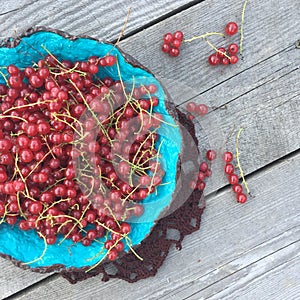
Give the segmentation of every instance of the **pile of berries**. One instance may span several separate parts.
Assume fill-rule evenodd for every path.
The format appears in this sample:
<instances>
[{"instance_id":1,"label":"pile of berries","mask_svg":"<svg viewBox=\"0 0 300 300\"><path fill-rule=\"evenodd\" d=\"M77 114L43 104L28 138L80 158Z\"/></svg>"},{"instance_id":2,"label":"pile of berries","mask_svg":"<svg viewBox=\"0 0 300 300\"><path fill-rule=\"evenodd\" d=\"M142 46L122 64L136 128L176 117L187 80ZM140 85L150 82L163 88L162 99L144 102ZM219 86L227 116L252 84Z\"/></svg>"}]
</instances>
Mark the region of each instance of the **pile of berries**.
<instances>
[{"instance_id":1,"label":"pile of berries","mask_svg":"<svg viewBox=\"0 0 300 300\"><path fill-rule=\"evenodd\" d=\"M180 47L182 43L184 36L182 32L183 31L176 31L174 34L168 33L165 34L163 40L164 42L162 46L162 50L164 53L168 53L169 55L173 57L177 57L180 53Z\"/></svg>"},{"instance_id":2,"label":"pile of berries","mask_svg":"<svg viewBox=\"0 0 300 300\"><path fill-rule=\"evenodd\" d=\"M144 208L139 202L155 191L162 182L164 172L160 163L157 131L163 118L161 114L152 111L160 100L154 96L158 87L154 84L131 87L109 77L98 79L97 74L103 68L116 67L116 57L111 55L100 57L91 56L87 61L59 61L52 53L34 65L21 69L13 65L7 67L6 84L0 84L0 223L17 224L21 230L36 230L39 236L45 240L47 244L56 244L58 236L88 246L95 240L103 237L107 240L104 245L109 259L114 260L123 249L131 229L128 221L131 216L141 216Z\"/></svg>"}]
</instances>

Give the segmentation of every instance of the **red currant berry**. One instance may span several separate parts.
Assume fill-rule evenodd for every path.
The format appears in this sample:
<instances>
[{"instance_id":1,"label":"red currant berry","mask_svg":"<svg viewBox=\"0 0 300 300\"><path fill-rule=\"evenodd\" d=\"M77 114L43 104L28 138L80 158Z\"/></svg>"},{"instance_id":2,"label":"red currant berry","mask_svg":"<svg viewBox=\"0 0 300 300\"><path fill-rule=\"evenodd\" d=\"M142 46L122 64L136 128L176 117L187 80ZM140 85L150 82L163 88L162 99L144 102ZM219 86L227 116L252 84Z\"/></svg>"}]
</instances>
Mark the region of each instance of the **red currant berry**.
<instances>
[{"instance_id":1,"label":"red currant berry","mask_svg":"<svg viewBox=\"0 0 300 300\"><path fill-rule=\"evenodd\" d=\"M207 114L208 112L208 106L204 104L200 104L196 107L196 111L198 115L203 116Z\"/></svg>"},{"instance_id":2,"label":"red currant berry","mask_svg":"<svg viewBox=\"0 0 300 300\"><path fill-rule=\"evenodd\" d=\"M167 33L165 34L163 40L164 38L164 43L169 44L173 41L173 35L171 33Z\"/></svg>"},{"instance_id":3,"label":"red currant berry","mask_svg":"<svg viewBox=\"0 0 300 300\"><path fill-rule=\"evenodd\" d=\"M226 65L230 64L230 61L228 57L225 57L221 58L221 63L222 65Z\"/></svg>"},{"instance_id":4,"label":"red currant berry","mask_svg":"<svg viewBox=\"0 0 300 300\"><path fill-rule=\"evenodd\" d=\"M226 49L224 47L220 47L219 49L218 47L218 52L215 54L220 58L224 57L226 53Z\"/></svg>"},{"instance_id":5,"label":"red currant berry","mask_svg":"<svg viewBox=\"0 0 300 300\"><path fill-rule=\"evenodd\" d=\"M227 175L233 174L235 169L234 165L230 164L232 163L227 163L224 168L224 170L225 174L229 174Z\"/></svg>"},{"instance_id":6,"label":"red currant berry","mask_svg":"<svg viewBox=\"0 0 300 300\"><path fill-rule=\"evenodd\" d=\"M228 46L228 51L230 55L233 55L237 53L239 49L239 46L237 44L233 43Z\"/></svg>"},{"instance_id":7,"label":"red currant berry","mask_svg":"<svg viewBox=\"0 0 300 300\"><path fill-rule=\"evenodd\" d=\"M181 51L177 48L171 48L169 52L169 55L173 57L175 57L179 56L180 52Z\"/></svg>"},{"instance_id":8,"label":"red currant berry","mask_svg":"<svg viewBox=\"0 0 300 300\"><path fill-rule=\"evenodd\" d=\"M232 55L230 58L230 64L236 64L238 61L238 57L236 55Z\"/></svg>"},{"instance_id":9,"label":"red currant berry","mask_svg":"<svg viewBox=\"0 0 300 300\"><path fill-rule=\"evenodd\" d=\"M213 54L209 56L208 61L210 65L215 66L219 64L220 64L220 58L215 54Z\"/></svg>"},{"instance_id":10,"label":"red currant berry","mask_svg":"<svg viewBox=\"0 0 300 300\"><path fill-rule=\"evenodd\" d=\"M162 50L164 53L168 53L170 51L171 47L170 48L169 44L164 43L162 46Z\"/></svg>"},{"instance_id":11,"label":"red currant berry","mask_svg":"<svg viewBox=\"0 0 300 300\"><path fill-rule=\"evenodd\" d=\"M228 151L227 151L225 152L224 152L222 157L224 161L228 163L232 161L233 159L233 153Z\"/></svg>"},{"instance_id":12,"label":"red currant berry","mask_svg":"<svg viewBox=\"0 0 300 300\"><path fill-rule=\"evenodd\" d=\"M240 203L245 203L247 200L247 195L243 194L244 193L240 193L236 195L237 202Z\"/></svg>"},{"instance_id":13,"label":"red currant berry","mask_svg":"<svg viewBox=\"0 0 300 300\"><path fill-rule=\"evenodd\" d=\"M174 39L178 39L178 40L182 41L184 37L184 35L182 31L176 31L173 36L174 36Z\"/></svg>"},{"instance_id":14,"label":"red currant berry","mask_svg":"<svg viewBox=\"0 0 300 300\"><path fill-rule=\"evenodd\" d=\"M238 31L238 27L237 23L233 22L229 22L225 27L225 33L230 36L231 36L237 33Z\"/></svg>"},{"instance_id":15,"label":"red currant berry","mask_svg":"<svg viewBox=\"0 0 300 300\"><path fill-rule=\"evenodd\" d=\"M238 194L242 193L243 189L242 185L241 185L237 183L238 184L234 184L232 187L233 192L237 194Z\"/></svg>"},{"instance_id":16,"label":"red currant berry","mask_svg":"<svg viewBox=\"0 0 300 300\"><path fill-rule=\"evenodd\" d=\"M217 155L216 151L214 150L209 150L206 152L206 156L209 161L211 161L215 159L216 159Z\"/></svg>"},{"instance_id":17,"label":"red currant berry","mask_svg":"<svg viewBox=\"0 0 300 300\"><path fill-rule=\"evenodd\" d=\"M237 175L233 173L234 174L230 174L228 177L228 179L229 183L233 185L238 183L239 182L239 178L238 175Z\"/></svg>"}]
</instances>

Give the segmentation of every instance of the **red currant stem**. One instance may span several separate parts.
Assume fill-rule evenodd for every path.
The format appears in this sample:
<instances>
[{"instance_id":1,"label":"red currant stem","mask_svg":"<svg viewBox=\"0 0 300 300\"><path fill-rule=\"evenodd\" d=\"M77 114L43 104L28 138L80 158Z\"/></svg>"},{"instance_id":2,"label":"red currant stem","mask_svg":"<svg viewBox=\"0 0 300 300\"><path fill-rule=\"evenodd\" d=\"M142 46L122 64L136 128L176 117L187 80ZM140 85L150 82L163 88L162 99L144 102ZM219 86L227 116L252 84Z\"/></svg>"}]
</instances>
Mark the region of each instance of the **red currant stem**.
<instances>
[{"instance_id":1,"label":"red currant stem","mask_svg":"<svg viewBox=\"0 0 300 300\"><path fill-rule=\"evenodd\" d=\"M120 69L118 56L116 56L116 63L118 75L120 80L124 96L126 97L127 101L129 101L128 98L127 94L126 93L125 86L121 75L121 71Z\"/></svg>"},{"instance_id":2,"label":"red currant stem","mask_svg":"<svg viewBox=\"0 0 300 300\"><path fill-rule=\"evenodd\" d=\"M17 192L16 194L18 207L20 212L20 214L26 221L27 219L27 218L24 213L21 207L20 199L19 194L20 196L20 192Z\"/></svg>"},{"instance_id":3,"label":"red currant stem","mask_svg":"<svg viewBox=\"0 0 300 300\"><path fill-rule=\"evenodd\" d=\"M80 133L72 124L71 124L66 121L66 120L58 118L58 116L70 118L74 120L76 123L78 120L70 115L67 115L55 113L53 115L54 119L63 123L64 123L72 128L74 131L75 132L81 137L79 138L83 138L83 128L81 123L79 121L78 123L80 127L81 131Z\"/></svg>"},{"instance_id":4,"label":"red currant stem","mask_svg":"<svg viewBox=\"0 0 300 300\"><path fill-rule=\"evenodd\" d=\"M208 32L204 34L199 36L192 37L191 39L187 39L182 42L191 42L197 39L204 39L208 37L208 36L217 35L224 37L226 36L222 33L216 32Z\"/></svg>"},{"instance_id":5,"label":"red currant stem","mask_svg":"<svg viewBox=\"0 0 300 300\"><path fill-rule=\"evenodd\" d=\"M155 176L157 172L158 164L159 156L161 148L165 140L163 138L159 146L158 147L156 158L155 171L154 169L153 175L151 179L151 185L150 183L149 194L150 192L150 191L153 185L154 179Z\"/></svg>"},{"instance_id":6,"label":"red currant stem","mask_svg":"<svg viewBox=\"0 0 300 300\"><path fill-rule=\"evenodd\" d=\"M205 38L206 43L213 49L217 52L220 53L226 57L230 60L231 60L231 57L224 52L221 51L215 46L207 39Z\"/></svg>"},{"instance_id":7,"label":"red currant stem","mask_svg":"<svg viewBox=\"0 0 300 300\"><path fill-rule=\"evenodd\" d=\"M120 224L112 210L109 206L110 205L105 204L105 206L109 211L111 216L112 216L116 223L119 228L121 227Z\"/></svg>"},{"instance_id":8,"label":"red currant stem","mask_svg":"<svg viewBox=\"0 0 300 300\"><path fill-rule=\"evenodd\" d=\"M239 157L240 155L239 150L239 146L238 142L240 137L240 135L243 130L243 128L240 128L237 135L236 140L236 154L237 166L239 169L240 175L242 178L243 185L244 185L246 189L248 194L250 195L250 191L248 187L247 183L245 179L243 170L241 166Z\"/></svg>"},{"instance_id":9,"label":"red currant stem","mask_svg":"<svg viewBox=\"0 0 300 300\"><path fill-rule=\"evenodd\" d=\"M129 199L132 194L134 194L134 193L140 186L141 185L137 185L124 199L121 199L122 201L123 206L128 199Z\"/></svg>"},{"instance_id":10,"label":"red currant stem","mask_svg":"<svg viewBox=\"0 0 300 300\"><path fill-rule=\"evenodd\" d=\"M114 43L114 47L106 54L109 55L114 48L118 45L120 41L123 36L127 26L129 18L131 11L131 7L129 7L128 10L125 21L120 33L118 38L115 44Z\"/></svg>"},{"instance_id":11,"label":"red currant stem","mask_svg":"<svg viewBox=\"0 0 300 300\"><path fill-rule=\"evenodd\" d=\"M132 242L130 238L127 236L125 236L126 243L127 245L133 253L139 260L143 261L143 258L137 254L135 250L134 250L132 246Z\"/></svg>"},{"instance_id":12,"label":"red currant stem","mask_svg":"<svg viewBox=\"0 0 300 300\"><path fill-rule=\"evenodd\" d=\"M241 21L240 32L240 46L239 44L240 51L240 55L242 55L243 50L242 43L243 45L244 33L244 28L245 16L245 12L248 0L245 0L243 5Z\"/></svg>"},{"instance_id":13,"label":"red currant stem","mask_svg":"<svg viewBox=\"0 0 300 300\"><path fill-rule=\"evenodd\" d=\"M23 263L21 264L25 265L29 265L34 263L42 259L46 252L48 247L46 240L46 237L40 232L38 232L39 236L43 238L44 244L44 248L42 254L40 255L41 256L29 262Z\"/></svg>"},{"instance_id":14,"label":"red currant stem","mask_svg":"<svg viewBox=\"0 0 300 300\"><path fill-rule=\"evenodd\" d=\"M25 119L21 117L10 115L0 115L0 119L10 118L15 119L13 118L20 120L21 120L26 123L28 123L28 120Z\"/></svg>"},{"instance_id":15,"label":"red currant stem","mask_svg":"<svg viewBox=\"0 0 300 300\"><path fill-rule=\"evenodd\" d=\"M68 237L75 228L78 225L76 224L75 223L71 229L58 244L59 245L61 245ZM79 225L82 229L82 225L81 222L86 212L89 208L91 204L91 202L89 202L89 203L82 213L82 214L79 220L78 219Z\"/></svg>"},{"instance_id":16,"label":"red currant stem","mask_svg":"<svg viewBox=\"0 0 300 300\"><path fill-rule=\"evenodd\" d=\"M41 46L54 60L59 64L62 69L65 69L64 65L46 48L43 44Z\"/></svg>"},{"instance_id":17,"label":"red currant stem","mask_svg":"<svg viewBox=\"0 0 300 300\"><path fill-rule=\"evenodd\" d=\"M39 101L35 103L26 104L21 106L13 107L11 107L11 108L4 111L3 114L4 115L9 112L15 110L21 109L29 107L32 107L36 105L44 104L55 101L53 100L46 100L44 101Z\"/></svg>"},{"instance_id":18,"label":"red currant stem","mask_svg":"<svg viewBox=\"0 0 300 300\"><path fill-rule=\"evenodd\" d=\"M73 81L70 80L69 82L72 84L81 97L85 105L88 110L92 115L94 119L97 123L101 129L102 131L108 139L110 143L111 145L112 143L112 141L108 134L108 133L103 126L103 125L99 120L97 116L91 108L84 97L82 93Z\"/></svg>"}]
</instances>

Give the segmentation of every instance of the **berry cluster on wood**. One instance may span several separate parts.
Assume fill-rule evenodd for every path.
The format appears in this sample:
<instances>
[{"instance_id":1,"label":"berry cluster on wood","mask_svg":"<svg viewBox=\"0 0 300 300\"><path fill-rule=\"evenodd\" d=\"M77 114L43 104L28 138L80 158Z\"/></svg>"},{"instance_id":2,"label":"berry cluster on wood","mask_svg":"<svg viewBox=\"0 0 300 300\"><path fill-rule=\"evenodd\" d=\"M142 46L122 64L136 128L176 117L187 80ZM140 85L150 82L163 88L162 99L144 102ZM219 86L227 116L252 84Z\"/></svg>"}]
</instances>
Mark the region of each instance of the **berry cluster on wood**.
<instances>
[{"instance_id":1,"label":"berry cluster on wood","mask_svg":"<svg viewBox=\"0 0 300 300\"><path fill-rule=\"evenodd\" d=\"M162 46L162 50L164 53L168 53L169 55L173 57L177 57L180 53L180 47L183 41L184 36L182 32L183 31L176 31L174 34L168 33L165 34L163 40L164 42Z\"/></svg>"},{"instance_id":2,"label":"berry cluster on wood","mask_svg":"<svg viewBox=\"0 0 300 300\"><path fill-rule=\"evenodd\" d=\"M235 194L236 194L236 198L237 202L241 203L245 203L247 200L247 196L243 191L243 186L239 184L239 177L235 172L235 168L233 164L232 163L234 156L232 152L227 151L223 153L223 159L225 163L224 171L226 175L227 173L228 178L228 182L232 185L232 189Z\"/></svg>"},{"instance_id":3,"label":"berry cluster on wood","mask_svg":"<svg viewBox=\"0 0 300 300\"><path fill-rule=\"evenodd\" d=\"M100 80L96 75L102 68L117 67L117 57L110 55L103 57L92 56L86 61L59 61L54 55L49 54L35 65L21 69L13 65L7 67L6 85L0 83L0 223L17 224L21 230L36 230L39 236L45 240L47 244L55 244L59 235L76 243L80 242L87 247L96 239L106 237L105 247L109 259L115 260L123 249L131 229L127 221L132 216L141 216L144 208L139 202L155 191L162 182L164 171L160 163L157 130L164 119L161 114L152 111L159 101L154 95L158 89L155 84L137 86L133 87L127 86L120 80L114 80L108 76Z\"/></svg>"}]
</instances>

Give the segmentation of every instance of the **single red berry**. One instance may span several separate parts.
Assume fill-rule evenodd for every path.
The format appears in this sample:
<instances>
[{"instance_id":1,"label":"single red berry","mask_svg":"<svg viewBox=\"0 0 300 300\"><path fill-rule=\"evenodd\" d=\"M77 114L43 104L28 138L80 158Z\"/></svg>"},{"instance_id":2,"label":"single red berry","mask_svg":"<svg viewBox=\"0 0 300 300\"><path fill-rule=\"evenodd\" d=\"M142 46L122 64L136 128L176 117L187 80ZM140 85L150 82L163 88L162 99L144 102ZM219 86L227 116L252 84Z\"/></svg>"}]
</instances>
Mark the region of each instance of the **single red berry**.
<instances>
[{"instance_id":1,"label":"single red berry","mask_svg":"<svg viewBox=\"0 0 300 300\"><path fill-rule=\"evenodd\" d=\"M224 57L224 56L226 53L226 49L224 47L220 47L219 49L218 47L218 52L215 54L220 58Z\"/></svg>"},{"instance_id":2,"label":"single red berry","mask_svg":"<svg viewBox=\"0 0 300 300\"><path fill-rule=\"evenodd\" d=\"M233 22L229 22L225 27L225 33L230 36L231 36L237 33L238 31L238 27L237 23Z\"/></svg>"},{"instance_id":3,"label":"single red berry","mask_svg":"<svg viewBox=\"0 0 300 300\"><path fill-rule=\"evenodd\" d=\"M241 185L237 183L238 184L234 184L232 187L233 192L237 194L238 194L242 193L243 189L242 185Z\"/></svg>"},{"instance_id":4,"label":"single red berry","mask_svg":"<svg viewBox=\"0 0 300 300\"><path fill-rule=\"evenodd\" d=\"M187 111L192 112L194 112L195 111L197 106L195 102L191 101L187 103L186 107Z\"/></svg>"},{"instance_id":5,"label":"single red berry","mask_svg":"<svg viewBox=\"0 0 300 300\"><path fill-rule=\"evenodd\" d=\"M174 38L179 40L182 41L184 37L184 35L182 31L176 31L173 36L174 36Z\"/></svg>"},{"instance_id":6,"label":"single red berry","mask_svg":"<svg viewBox=\"0 0 300 300\"><path fill-rule=\"evenodd\" d=\"M224 170L225 174L229 174L227 175L233 174L235 169L234 165L230 164L232 163L227 163L224 168Z\"/></svg>"},{"instance_id":7,"label":"single red berry","mask_svg":"<svg viewBox=\"0 0 300 300\"><path fill-rule=\"evenodd\" d=\"M238 57L236 55L232 55L230 58L230 64L236 64L238 61Z\"/></svg>"},{"instance_id":8,"label":"single red berry","mask_svg":"<svg viewBox=\"0 0 300 300\"><path fill-rule=\"evenodd\" d=\"M223 65L227 65L231 62L230 61L228 57L225 57L221 58L221 64Z\"/></svg>"},{"instance_id":9,"label":"single red berry","mask_svg":"<svg viewBox=\"0 0 300 300\"><path fill-rule=\"evenodd\" d=\"M244 193L240 193L236 195L237 202L240 203L245 203L247 200L247 195L243 194Z\"/></svg>"},{"instance_id":10,"label":"single red berry","mask_svg":"<svg viewBox=\"0 0 300 300\"><path fill-rule=\"evenodd\" d=\"M227 151L225 152L224 152L222 157L224 161L228 163L232 161L233 159L233 153L228 151Z\"/></svg>"},{"instance_id":11,"label":"single red berry","mask_svg":"<svg viewBox=\"0 0 300 300\"><path fill-rule=\"evenodd\" d=\"M196 111L198 115L203 116L207 114L208 112L208 106L204 104L200 104L196 107Z\"/></svg>"},{"instance_id":12,"label":"single red berry","mask_svg":"<svg viewBox=\"0 0 300 300\"><path fill-rule=\"evenodd\" d=\"M233 43L228 46L228 51L230 55L233 55L237 53L239 49L239 46L237 44Z\"/></svg>"},{"instance_id":13,"label":"single red berry","mask_svg":"<svg viewBox=\"0 0 300 300\"><path fill-rule=\"evenodd\" d=\"M215 66L219 64L220 64L220 58L215 54L211 54L208 59L208 61L210 65Z\"/></svg>"},{"instance_id":14,"label":"single red berry","mask_svg":"<svg viewBox=\"0 0 300 300\"><path fill-rule=\"evenodd\" d=\"M230 174L228 177L228 179L229 183L233 185L238 183L239 182L239 178L238 175L237 175L233 173L234 174Z\"/></svg>"},{"instance_id":15,"label":"single red berry","mask_svg":"<svg viewBox=\"0 0 300 300\"><path fill-rule=\"evenodd\" d=\"M177 39L174 39L171 44L173 44L171 45L175 48L179 48L181 45L181 40Z\"/></svg>"},{"instance_id":16,"label":"single red berry","mask_svg":"<svg viewBox=\"0 0 300 300\"><path fill-rule=\"evenodd\" d=\"M169 52L169 55L173 57L175 57L179 56L180 52L181 51L177 48L171 48Z\"/></svg>"},{"instance_id":17,"label":"single red berry","mask_svg":"<svg viewBox=\"0 0 300 300\"><path fill-rule=\"evenodd\" d=\"M107 257L110 261L115 261L118 257L118 251L115 249L111 249L108 254Z\"/></svg>"},{"instance_id":18,"label":"single red berry","mask_svg":"<svg viewBox=\"0 0 300 300\"><path fill-rule=\"evenodd\" d=\"M162 46L162 50L164 53L168 53L170 51L171 47L170 48L169 44L164 43Z\"/></svg>"},{"instance_id":19,"label":"single red berry","mask_svg":"<svg viewBox=\"0 0 300 300\"><path fill-rule=\"evenodd\" d=\"M166 33L164 36L164 42L167 44L171 43L173 40L174 39L172 34L170 33Z\"/></svg>"},{"instance_id":20,"label":"single red berry","mask_svg":"<svg viewBox=\"0 0 300 300\"><path fill-rule=\"evenodd\" d=\"M210 161L214 160L217 156L217 154L215 150L214 150L211 149L207 151L206 154L207 159Z\"/></svg>"}]
</instances>

